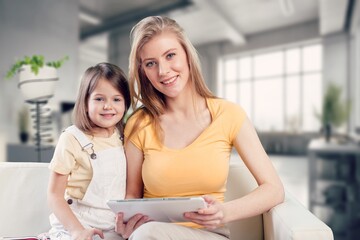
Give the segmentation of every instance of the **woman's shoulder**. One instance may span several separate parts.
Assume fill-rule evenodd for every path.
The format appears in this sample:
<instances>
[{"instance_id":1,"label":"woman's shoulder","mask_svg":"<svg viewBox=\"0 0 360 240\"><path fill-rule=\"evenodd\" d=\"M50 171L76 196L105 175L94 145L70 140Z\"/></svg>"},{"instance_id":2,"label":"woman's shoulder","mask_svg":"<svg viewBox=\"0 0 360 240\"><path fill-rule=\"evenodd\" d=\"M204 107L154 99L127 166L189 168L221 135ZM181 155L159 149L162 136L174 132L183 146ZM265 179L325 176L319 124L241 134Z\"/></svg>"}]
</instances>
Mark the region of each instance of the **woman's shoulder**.
<instances>
[{"instance_id":1,"label":"woman's shoulder","mask_svg":"<svg viewBox=\"0 0 360 240\"><path fill-rule=\"evenodd\" d=\"M150 117L145 108L141 107L140 107L130 114L129 118L127 119L126 124L130 124L135 122L139 120L141 120L141 122L145 122L149 121Z\"/></svg>"},{"instance_id":2,"label":"woman's shoulder","mask_svg":"<svg viewBox=\"0 0 360 240\"><path fill-rule=\"evenodd\" d=\"M138 108L140 109L136 109L129 117L126 122L125 127L125 135L128 135L128 133L133 131L133 129L137 129L138 130L143 128L150 124L150 118L149 113L144 109L146 108Z\"/></svg>"},{"instance_id":3,"label":"woman's shoulder","mask_svg":"<svg viewBox=\"0 0 360 240\"><path fill-rule=\"evenodd\" d=\"M244 111L242 107L238 104L227 100L222 98L210 98L206 101L208 101L209 108L210 108L215 112L223 113L224 112L228 112L230 113L235 111L236 112L242 112Z\"/></svg>"}]
</instances>

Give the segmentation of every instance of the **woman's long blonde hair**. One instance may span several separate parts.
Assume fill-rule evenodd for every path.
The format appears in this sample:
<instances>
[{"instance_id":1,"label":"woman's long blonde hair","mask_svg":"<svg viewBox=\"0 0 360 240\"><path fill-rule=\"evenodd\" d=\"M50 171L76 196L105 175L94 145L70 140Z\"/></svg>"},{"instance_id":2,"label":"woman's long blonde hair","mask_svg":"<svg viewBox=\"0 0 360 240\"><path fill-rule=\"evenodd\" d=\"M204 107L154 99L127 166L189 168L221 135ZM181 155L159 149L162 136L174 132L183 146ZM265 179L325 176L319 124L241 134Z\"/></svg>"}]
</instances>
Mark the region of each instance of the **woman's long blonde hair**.
<instances>
[{"instance_id":1,"label":"woman's long blonde hair","mask_svg":"<svg viewBox=\"0 0 360 240\"><path fill-rule=\"evenodd\" d=\"M174 33L185 52L187 56L189 67L189 80L193 87L194 92L205 98L211 98L215 97L208 88L205 83L201 70L199 58L196 50L185 34L183 29L178 24L176 21L167 17L157 16L151 16L143 19L136 24L132 29L130 34L131 48L129 59L129 83L130 85L131 103L134 110L140 104L144 105L140 114L144 114L136 119L141 120L145 115L149 115L150 119L148 124L153 123L160 140L162 132L159 123L159 117L165 112L166 104L164 95L153 87L149 80L146 76L142 68L140 54L143 46L155 36L165 32L169 32ZM129 135L128 138L135 132L141 122L137 121Z\"/></svg>"}]
</instances>

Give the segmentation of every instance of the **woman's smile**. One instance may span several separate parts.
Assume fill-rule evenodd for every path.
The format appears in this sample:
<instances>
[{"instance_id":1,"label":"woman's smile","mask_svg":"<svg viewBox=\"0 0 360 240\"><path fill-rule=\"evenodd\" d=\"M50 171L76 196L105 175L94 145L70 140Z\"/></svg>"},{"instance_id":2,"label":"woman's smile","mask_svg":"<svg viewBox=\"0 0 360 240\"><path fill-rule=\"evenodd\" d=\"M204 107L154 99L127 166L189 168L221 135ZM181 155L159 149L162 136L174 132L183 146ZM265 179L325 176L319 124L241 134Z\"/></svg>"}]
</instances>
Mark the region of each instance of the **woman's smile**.
<instances>
[{"instance_id":1,"label":"woman's smile","mask_svg":"<svg viewBox=\"0 0 360 240\"><path fill-rule=\"evenodd\" d=\"M160 82L163 84L166 85L174 85L173 82L174 84L177 79L178 75L175 76L170 78L169 78Z\"/></svg>"}]
</instances>

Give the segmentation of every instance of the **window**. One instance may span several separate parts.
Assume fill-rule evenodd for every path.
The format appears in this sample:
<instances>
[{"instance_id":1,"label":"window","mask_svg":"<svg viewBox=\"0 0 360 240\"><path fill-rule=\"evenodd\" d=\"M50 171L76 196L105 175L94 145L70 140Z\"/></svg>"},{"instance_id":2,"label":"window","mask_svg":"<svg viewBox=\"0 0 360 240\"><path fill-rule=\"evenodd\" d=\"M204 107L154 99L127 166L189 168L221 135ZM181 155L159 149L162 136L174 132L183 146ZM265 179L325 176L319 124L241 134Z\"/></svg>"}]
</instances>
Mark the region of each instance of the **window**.
<instances>
[{"instance_id":1,"label":"window","mask_svg":"<svg viewBox=\"0 0 360 240\"><path fill-rule=\"evenodd\" d=\"M218 94L231 101L239 103L245 110L259 131L279 131L296 132L303 131L310 132L319 131L320 124L314 113L321 111L322 97L322 46L318 43L312 45L307 44L288 47L282 47L278 49L266 52L227 56L220 60L221 67L221 93Z\"/></svg>"}]
</instances>

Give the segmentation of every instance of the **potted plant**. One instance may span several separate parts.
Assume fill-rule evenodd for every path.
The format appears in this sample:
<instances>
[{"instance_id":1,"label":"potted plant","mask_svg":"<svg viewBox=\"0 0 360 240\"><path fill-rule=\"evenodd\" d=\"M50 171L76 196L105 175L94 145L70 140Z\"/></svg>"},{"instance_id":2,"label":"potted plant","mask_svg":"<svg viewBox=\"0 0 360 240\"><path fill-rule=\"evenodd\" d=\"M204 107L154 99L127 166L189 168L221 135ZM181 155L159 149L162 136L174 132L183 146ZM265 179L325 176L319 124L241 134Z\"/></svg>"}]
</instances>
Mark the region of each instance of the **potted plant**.
<instances>
[{"instance_id":1,"label":"potted plant","mask_svg":"<svg viewBox=\"0 0 360 240\"><path fill-rule=\"evenodd\" d=\"M340 127L348 119L350 111L350 102L344 101L341 100L341 95L342 91L341 87L340 87L333 83L331 83L327 86L325 94L323 98L322 111L320 114L316 113L317 118L319 119L322 125L322 130L325 136L326 141L329 142L333 131L333 127Z\"/></svg>"},{"instance_id":2,"label":"potted plant","mask_svg":"<svg viewBox=\"0 0 360 240\"><path fill-rule=\"evenodd\" d=\"M68 60L68 56L56 61L44 62L44 56L40 55L34 55L31 57L25 56L23 59L16 61L14 65L12 65L6 75L5 79L10 79L19 73L19 81L18 85L26 101L39 101L46 100L53 96L54 91L55 83L58 79L57 74L57 69L63 65L64 61Z\"/></svg>"},{"instance_id":3,"label":"potted plant","mask_svg":"<svg viewBox=\"0 0 360 240\"><path fill-rule=\"evenodd\" d=\"M25 106L24 106L19 110L18 115L18 122L19 132L19 136L21 143L25 143L28 141L29 135L29 109Z\"/></svg>"}]
</instances>

